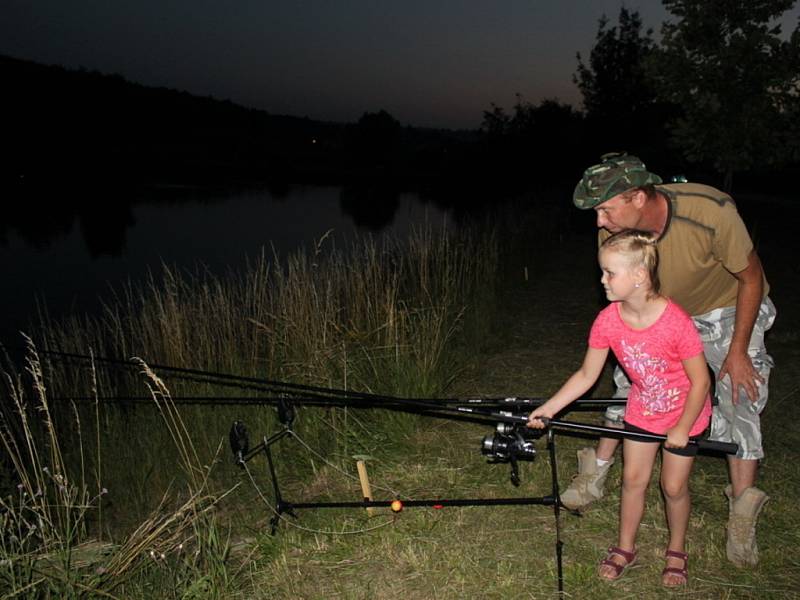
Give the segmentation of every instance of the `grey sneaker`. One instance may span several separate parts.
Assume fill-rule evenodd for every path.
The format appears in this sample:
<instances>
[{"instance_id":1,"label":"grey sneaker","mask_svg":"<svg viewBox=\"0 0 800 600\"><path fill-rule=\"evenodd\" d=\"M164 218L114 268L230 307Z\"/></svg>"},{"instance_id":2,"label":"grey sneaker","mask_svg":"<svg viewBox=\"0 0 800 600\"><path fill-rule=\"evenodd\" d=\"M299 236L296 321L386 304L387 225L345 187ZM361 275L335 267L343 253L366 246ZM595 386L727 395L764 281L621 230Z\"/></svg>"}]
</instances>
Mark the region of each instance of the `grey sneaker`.
<instances>
[{"instance_id":1,"label":"grey sneaker","mask_svg":"<svg viewBox=\"0 0 800 600\"><path fill-rule=\"evenodd\" d=\"M567 508L574 510L582 509L603 496L604 492L604 485L610 468L614 461L613 457L602 467L598 467L596 463L596 454L594 448L583 448L577 452L578 462L578 474L574 476L572 481L568 487L560 496L561 504Z\"/></svg>"},{"instance_id":2,"label":"grey sneaker","mask_svg":"<svg viewBox=\"0 0 800 600\"><path fill-rule=\"evenodd\" d=\"M734 498L732 494L732 486L728 485L725 489L725 493L729 501L729 520L727 526L727 537L726 550L727 558L738 567L755 566L758 562L758 549L756 539L756 523L759 515L769 497L762 491L754 487L748 487L739 497Z\"/></svg>"}]
</instances>

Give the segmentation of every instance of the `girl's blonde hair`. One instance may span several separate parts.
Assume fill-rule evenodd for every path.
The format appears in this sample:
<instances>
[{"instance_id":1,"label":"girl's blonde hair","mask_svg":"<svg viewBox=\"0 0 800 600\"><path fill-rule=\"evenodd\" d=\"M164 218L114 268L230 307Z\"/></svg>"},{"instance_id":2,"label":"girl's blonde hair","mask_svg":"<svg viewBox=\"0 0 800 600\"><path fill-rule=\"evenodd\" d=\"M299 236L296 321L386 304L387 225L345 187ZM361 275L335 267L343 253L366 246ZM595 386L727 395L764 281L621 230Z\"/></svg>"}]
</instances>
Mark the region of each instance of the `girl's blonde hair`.
<instances>
[{"instance_id":1,"label":"girl's blonde hair","mask_svg":"<svg viewBox=\"0 0 800 600\"><path fill-rule=\"evenodd\" d=\"M658 266L659 258L657 246L657 239L655 234L638 230L626 230L613 235L605 240L600 247L601 251L605 250L617 252L625 256L631 268L643 267L648 274L650 282L650 288L647 294L648 300L657 297L660 292L660 282L658 274Z\"/></svg>"}]
</instances>

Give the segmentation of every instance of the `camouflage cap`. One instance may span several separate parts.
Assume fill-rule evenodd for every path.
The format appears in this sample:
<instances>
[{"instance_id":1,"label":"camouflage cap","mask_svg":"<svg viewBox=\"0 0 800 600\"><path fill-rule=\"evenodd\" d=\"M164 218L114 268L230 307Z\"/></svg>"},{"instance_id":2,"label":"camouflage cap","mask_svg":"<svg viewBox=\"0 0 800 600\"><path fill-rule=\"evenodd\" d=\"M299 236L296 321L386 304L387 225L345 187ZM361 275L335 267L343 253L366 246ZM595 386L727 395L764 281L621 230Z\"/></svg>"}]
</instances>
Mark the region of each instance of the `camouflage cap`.
<instances>
[{"instance_id":1,"label":"camouflage cap","mask_svg":"<svg viewBox=\"0 0 800 600\"><path fill-rule=\"evenodd\" d=\"M587 169L578 183L573 194L573 202L579 209L588 209L596 206L619 194L644 185L662 183L661 177L646 170L644 163L638 158L623 152L606 154L601 157L602 162Z\"/></svg>"}]
</instances>

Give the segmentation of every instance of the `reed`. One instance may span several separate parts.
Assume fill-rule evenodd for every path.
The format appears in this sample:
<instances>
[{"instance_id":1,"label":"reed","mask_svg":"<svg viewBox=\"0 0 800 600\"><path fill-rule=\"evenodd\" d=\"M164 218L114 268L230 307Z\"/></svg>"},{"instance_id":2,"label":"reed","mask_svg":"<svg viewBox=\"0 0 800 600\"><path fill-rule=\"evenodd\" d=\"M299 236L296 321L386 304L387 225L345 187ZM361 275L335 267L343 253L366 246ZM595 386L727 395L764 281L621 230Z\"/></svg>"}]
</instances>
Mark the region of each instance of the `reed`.
<instances>
[{"instance_id":1,"label":"reed","mask_svg":"<svg viewBox=\"0 0 800 600\"><path fill-rule=\"evenodd\" d=\"M83 428L79 411L75 410L73 423L78 447L66 448L48 396L43 364L33 343L29 339L24 368L20 373L10 364L3 371L2 418L0 422L0 439L16 485L11 492L0 496L0 590L4 598L153 597L147 591L154 572L171 560L170 573L180 573L161 597L189 597L186 592L203 585L205 598L221 597L229 583L226 570L227 544L220 540L214 509L226 494L209 492L210 466L200 464L190 436L186 431L165 386L144 364L152 397L180 455L188 484L180 493L163 495L156 509L117 544L102 538L101 506L110 492L101 484L100 471L88 472L83 446Z\"/></svg>"},{"instance_id":2,"label":"reed","mask_svg":"<svg viewBox=\"0 0 800 600\"><path fill-rule=\"evenodd\" d=\"M276 423L272 408L187 407L177 411L170 393L204 395L231 393L196 383L175 380L168 386L148 364L162 364L403 396L434 396L446 390L486 326L492 306L498 249L492 232L440 232L424 226L406 240L362 238L340 250L328 233L307 250L283 258L265 251L240 270L217 276L200 267L189 273L164 265L159 277L152 275L141 285L129 284L106 300L101 316L78 315L57 324L43 314L35 339L44 350L123 358L142 356L141 372L121 372L61 361L50 353L37 354L32 340L22 375L9 366L5 377L9 401L4 416L3 443L11 458L17 493L3 497L3 557L0 568L7 588L20 597L96 595L146 597L154 585L165 586L175 597L216 597L230 586L229 545L215 514L230 472L214 480L222 440L232 420L242 418L267 429ZM409 415L355 415L344 409L310 410L296 428L332 466L352 452L382 452L388 435L412 434L416 420ZM326 466L312 460L279 469L281 476L314 474L324 494ZM148 403L105 404L101 397L150 396ZM25 399L26 388L36 400L35 409ZM120 526L109 531L109 514Z\"/></svg>"},{"instance_id":3,"label":"reed","mask_svg":"<svg viewBox=\"0 0 800 600\"><path fill-rule=\"evenodd\" d=\"M151 364L164 364L271 379L403 396L434 397L446 390L489 326L499 248L493 230L442 231L426 225L413 232L406 240L361 238L339 249L332 234L326 234L311 247L284 258L265 251L238 269L219 276L199 267L190 273L167 266L140 285L130 284L107 299L100 316L76 316L58 324L44 317L37 337L43 349L124 358L139 356ZM156 506L161 492L174 481L181 456L175 453L174 435L160 425L162 419L152 404L100 405L98 418L100 432L89 453L93 458L102 446L102 459L90 459L92 469L102 470L110 484L126 493L125 509L118 505L110 508L131 526ZM344 409L315 410L299 419L298 430L317 450L337 460L352 454L380 452L388 435L409 435L415 428L415 417L393 414L357 415ZM276 426L274 410L264 406L230 407L187 407L181 411L184 426L195 437L199 462L210 465L233 420L241 419L265 432ZM48 362L48 384L54 397L86 396L90 375L85 368L53 360ZM94 376L99 397L147 396L140 376L101 369ZM172 392L177 395L248 395L244 390L225 390L187 381L168 381ZM314 473L315 464L297 463L294 474ZM65 427L65 441L76 432ZM218 483L231 479L227 472Z\"/></svg>"}]
</instances>

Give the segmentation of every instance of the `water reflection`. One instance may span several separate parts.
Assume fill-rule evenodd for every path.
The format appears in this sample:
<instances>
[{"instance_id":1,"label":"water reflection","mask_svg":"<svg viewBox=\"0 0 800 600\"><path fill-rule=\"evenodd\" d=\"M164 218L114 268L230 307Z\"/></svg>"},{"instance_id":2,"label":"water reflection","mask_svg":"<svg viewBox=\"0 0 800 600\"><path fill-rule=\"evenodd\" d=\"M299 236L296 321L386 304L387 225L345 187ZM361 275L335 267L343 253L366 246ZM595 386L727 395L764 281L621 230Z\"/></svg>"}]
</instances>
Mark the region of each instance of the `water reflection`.
<instances>
[{"instance_id":1,"label":"water reflection","mask_svg":"<svg viewBox=\"0 0 800 600\"><path fill-rule=\"evenodd\" d=\"M32 189L22 186L13 189L9 195L12 199L0 215L0 244L8 246L11 234L15 234L25 243L34 249L45 250L58 240L70 235L77 222L90 257L98 257L102 255L119 256L124 252L127 229L135 225L131 207L135 199L130 195L94 189L84 189L79 193L68 190L44 189Z\"/></svg>"},{"instance_id":2,"label":"water reflection","mask_svg":"<svg viewBox=\"0 0 800 600\"><path fill-rule=\"evenodd\" d=\"M388 187L374 186L344 186L340 193L340 204L343 213L351 216L355 225L373 232L379 232L391 225L400 203L399 194L397 190Z\"/></svg>"},{"instance_id":3,"label":"water reflection","mask_svg":"<svg viewBox=\"0 0 800 600\"><path fill-rule=\"evenodd\" d=\"M97 311L99 296L109 297L109 287L119 288L126 281L141 281L151 273L160 273L162 263L191 270L199 265L219 274L243 264L245 259L265 250L285 255L301 246L309 247L327 231L333 229L331 241L338 244L358 233L406 235L413 225L426 221L439 226L448 218L448 210L422 201L418 194L401 192L388 187L335 187L293 186L279 189L163 188L126 192L113 189L85 190L82 195L52 190L15 190L15 198L0 215L0 269L6 282L13 282L13 293L0 294L0 342L20 328L27 329L39 298L56 317L75 311Z\"/></svg>"},{"instance_id":4,"label":"water reflection","mask_svg":"<svg viewBox=\"0 0 800 600\"><path fill-rule=\"evenodd\" d=\"M80 219L81 232L89 254L93 258L105 255L117 257L124 253L126 240L126 230L134 226L136 222L130 205L125 203L106 202L98 205L92 209L81 214Z\"/></svg>"}]
</instances>

